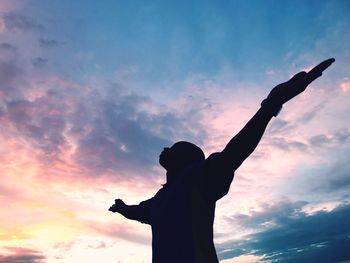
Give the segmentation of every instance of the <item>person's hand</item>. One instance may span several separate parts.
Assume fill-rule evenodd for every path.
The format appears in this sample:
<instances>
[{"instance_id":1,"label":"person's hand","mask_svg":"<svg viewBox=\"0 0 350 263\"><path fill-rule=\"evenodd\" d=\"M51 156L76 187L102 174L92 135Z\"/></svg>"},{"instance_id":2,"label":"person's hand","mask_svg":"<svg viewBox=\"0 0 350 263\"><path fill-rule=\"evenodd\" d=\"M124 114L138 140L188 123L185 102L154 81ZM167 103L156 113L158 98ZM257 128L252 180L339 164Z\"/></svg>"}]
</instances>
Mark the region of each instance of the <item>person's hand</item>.
<instances>
[{"instance_id":1,"label":"person's hand","mask_svg":"<svg viewBox=\"0 0 350 263\"><path fill-rule=\"evenodd\" d=\"M296 74L289 80L276 86L276 87L272 89L264 103L268 103L270 104L282 106L283 104L299 94L304 91L309 84L316 79L321 76L323 71L329 67L336 59L332 58L327 60L326 60L319 64L308 72L303 71Z\"/></svg>"},{"instance_id":2,"label":"person's hand","mask_svg":"<svg viewBox=\"0 0 350 263\"><path fill-rule=\"evenodd\" d=\"M125 203L120 199L116 199L115 202L108 210L112 212L119 212L125 207Z\"/></svg>"}]
</instances>

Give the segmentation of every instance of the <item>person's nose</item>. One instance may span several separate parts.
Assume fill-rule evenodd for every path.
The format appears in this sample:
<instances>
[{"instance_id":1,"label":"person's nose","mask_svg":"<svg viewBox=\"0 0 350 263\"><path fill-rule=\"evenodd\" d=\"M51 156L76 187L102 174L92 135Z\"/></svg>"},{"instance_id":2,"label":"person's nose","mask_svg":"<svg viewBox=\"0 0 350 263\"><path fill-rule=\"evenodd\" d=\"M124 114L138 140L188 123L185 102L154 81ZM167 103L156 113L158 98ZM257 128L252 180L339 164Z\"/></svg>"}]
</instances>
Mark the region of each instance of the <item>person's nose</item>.
<instances>
[{"instance_id":1,"label":"person's nose","mask_svg":"<svg viewBox=\"0 0 350 263\"><path fill-rule=\"evenodd\" d=\"M164 147L162 152L163 154L168 152L170 149L169 147Z\"/></svg>"}]
</instances>

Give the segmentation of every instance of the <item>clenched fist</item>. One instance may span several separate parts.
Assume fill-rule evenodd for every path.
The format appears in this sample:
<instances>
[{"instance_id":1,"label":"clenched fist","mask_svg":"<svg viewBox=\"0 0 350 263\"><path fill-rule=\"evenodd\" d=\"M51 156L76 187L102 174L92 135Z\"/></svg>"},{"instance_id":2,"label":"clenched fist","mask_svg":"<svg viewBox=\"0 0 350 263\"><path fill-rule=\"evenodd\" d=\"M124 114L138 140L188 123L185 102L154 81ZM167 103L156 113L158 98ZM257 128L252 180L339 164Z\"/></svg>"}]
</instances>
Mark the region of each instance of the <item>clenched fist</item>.
<instances>
[{"instance_id":1,"label":"clenched fist","mask_svg":"<svg viewBox=\"0 0 350 263\"><path fill-rule=\"evenodd\" d=\"M296 74L291 79L286 82L280 84L273 88L266 99L262 102L261 106L266 106L277 109L281 107L285 103L299 94L303 92L310 83L322 75L322 72L330 66L336 59L332 58L327 60L326 60L319 64L308 72L303 71Z\"/></svg>"},{"instance_id":2,"label":"clenched fist","mask_svg":"<svg viewBox=\"0 0 350 263\"><path fill-rule=\"evenodd\" d=\"M116 199L115 202L108 210L112 212L121 212L126 205L125 204L121 199Z\"/></svg>"}]
</instances>

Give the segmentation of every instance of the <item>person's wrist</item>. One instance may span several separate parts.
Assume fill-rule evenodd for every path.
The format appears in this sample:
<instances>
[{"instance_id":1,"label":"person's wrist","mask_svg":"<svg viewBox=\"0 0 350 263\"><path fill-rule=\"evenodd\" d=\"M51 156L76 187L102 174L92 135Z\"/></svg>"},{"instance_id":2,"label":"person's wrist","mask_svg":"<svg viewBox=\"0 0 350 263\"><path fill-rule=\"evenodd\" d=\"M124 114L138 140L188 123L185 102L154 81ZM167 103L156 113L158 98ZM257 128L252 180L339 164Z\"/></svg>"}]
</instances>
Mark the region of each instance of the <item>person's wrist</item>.
<instances>
[{"instance_id":1,"label":"person's wrist","mask_svg":"<svg viewBox=\"0 0 350 263\"><path fill-rule=\"evenodd\" d=\"M261 107L265 110L270 114L275 117L279 114L282 108L282 104L281 103L277 103L272 100L269 97L265 99L261 102Z\"/></svg>"}]
</instances>

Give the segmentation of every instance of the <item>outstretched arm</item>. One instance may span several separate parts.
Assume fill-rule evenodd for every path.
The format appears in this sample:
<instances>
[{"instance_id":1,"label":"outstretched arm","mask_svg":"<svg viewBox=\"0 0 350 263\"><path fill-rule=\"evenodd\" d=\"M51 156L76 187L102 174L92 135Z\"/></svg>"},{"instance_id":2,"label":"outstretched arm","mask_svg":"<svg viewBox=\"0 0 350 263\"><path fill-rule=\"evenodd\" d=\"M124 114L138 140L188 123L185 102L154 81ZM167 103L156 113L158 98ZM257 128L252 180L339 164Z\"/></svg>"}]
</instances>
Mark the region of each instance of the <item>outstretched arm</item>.
<instances>
[{"instance_id":1,"label":"outstretched arm","mask_svg":"<svg viewBox=\"0 0 350 263\"><path fill-rule=\"evenodd\" d=\"M311 82L322 75L322 72L332 64L336 60L332 59L328 59L318 65L308 72L300 72L294 76L287 82L280 84L273 88L265 100L262 100L261 107L243 128L240 132L231 139L222 152L212 154L205 160L205 174L199 184L203 194L208 200L217 200L224 196L228 191L233 178L234 172L255 149L261 139L268 124L272 117L277 115L281 109L283 104L304 91Z\"/></svg>"},{"instance_id":2,"label":"outstretched arm","mask_svg":"<svg viewBox=\"0 0 350 263\"><path fill-rule=\"evenodd\" d=\"M223 161L232 167L234 172L253 151L254 151L262 137L267 126L269 122L274 115L274 111L270 109L262 106L248 122L240 132L231 139L222 152Z\"/></svg>"},{"instance_id":3,"label":"outstretched arm","mask_svg":"<svg viewBox=\"0 0 350 263\"><path fill-rule=\"evenodd\" d=\"M205 160L205 174L199 184L202 194L206 200L216 201L226 195L229 190L234 174L234 172L242 163L254 150L258 144L269 122L274 114L271 108L267 107L261 107L238 134L232 138L223 151L219 153L213 153Z\"/></svg>"},{"instance_id":4,"label":"outstretched arm","mask_svg":"<svg viewBox=\"0 0 350 263\"><path fill-rule=\"evenodd\" d=\"M307 73L305 72L300 72L294 76L288 81L273 88L267 98L261 103L261 107L238 134L232 138L225 148L222 152L223 161L233 166L233 169L236 170L250 154L254 151L260 140L269 122L273 116L277 116L283 104L304 91L311 82L322 75L322 72L332 64L336 60L332 59L328 59L315 67Z\"/></svg>"},{"instance_id":5,"label":"outstretched arm","mask_svg":"<svg viewBox=\"0 0 350 263\"><path fill-rule=\"evenodd\" d=\"M113 212L117 212L121 214L128 219L140 221L140 222L150 224L150 217L149 215L151 207L152 199L147 200L142 202L138 205L127 205L120 199L116 199L114 204L109 208L109 211Z\"/></svg>"}]
</instances>

